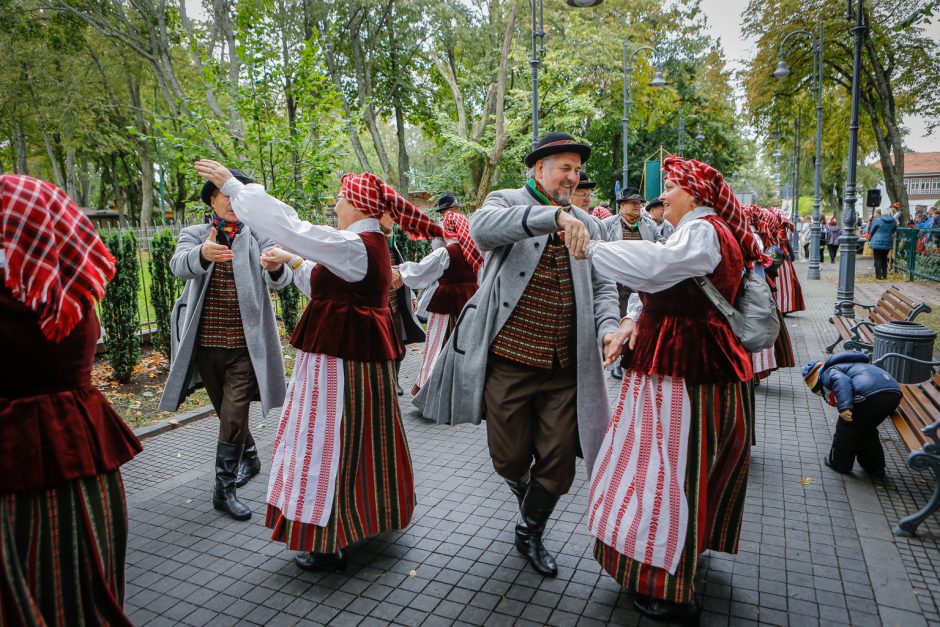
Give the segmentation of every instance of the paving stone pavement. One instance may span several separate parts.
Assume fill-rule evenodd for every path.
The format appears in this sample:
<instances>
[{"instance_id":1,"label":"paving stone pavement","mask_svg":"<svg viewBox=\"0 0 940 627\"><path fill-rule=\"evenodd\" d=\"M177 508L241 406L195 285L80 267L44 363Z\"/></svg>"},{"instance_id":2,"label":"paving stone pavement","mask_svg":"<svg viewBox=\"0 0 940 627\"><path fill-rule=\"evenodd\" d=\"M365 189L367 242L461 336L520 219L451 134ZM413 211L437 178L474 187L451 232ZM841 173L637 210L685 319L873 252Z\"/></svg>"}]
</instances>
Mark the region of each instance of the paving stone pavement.
<instances>
[{"instance_id":1,"label":"paving stone pavement","mask_svg":"<svg viewBox=\"0 0 940 627\"><path fill-rule=\"evenodd\" d=\"M134 624L231 625L235 624L428 625L544 625L651 625L632 608L632 597L602 571L591 555L593 542L586 530L587 477L581 466L570 494L561 500L546 533L546 546L558 556L559 577L543 580L513 548L514 498L492 468L486 446L485 426L436 426L418 417L406 401L404 421L414 463L418 507L409 528L360 543L350 551L350 568L339 575L300 572L292 562L293 553L271 540L263 521L268 466L238 494L255 511L251 522L237 523L215 512L210 503L217 422L212 417L146 440L144 452L123 468L131 521L127 563L126 608ZM738 555L708 553L703 559L697 589L703 608L702 625L938 625L937 568L940 563L940 520L926 522L918 539L896 539L890 532L897 519L924 503L930 485L903 465L906 456L888 429L882 429L889 460L889 478L874 484L859 471L847 479L821 466L834 426L835 412L805 388L797 368L776 372L758 388L757 445L753 448L743 531ZM827 321L836 294L831 282L804 282L809 310L786 318L799 364L818 357L833 329ZM263 459L269 461L278 414L263 417L256 406L250 419ZM403 388L410 389L419 363L421 347L410 350L402 369ZM620 384L608 378L611 397Z\"/></svg>"}]
</instances>

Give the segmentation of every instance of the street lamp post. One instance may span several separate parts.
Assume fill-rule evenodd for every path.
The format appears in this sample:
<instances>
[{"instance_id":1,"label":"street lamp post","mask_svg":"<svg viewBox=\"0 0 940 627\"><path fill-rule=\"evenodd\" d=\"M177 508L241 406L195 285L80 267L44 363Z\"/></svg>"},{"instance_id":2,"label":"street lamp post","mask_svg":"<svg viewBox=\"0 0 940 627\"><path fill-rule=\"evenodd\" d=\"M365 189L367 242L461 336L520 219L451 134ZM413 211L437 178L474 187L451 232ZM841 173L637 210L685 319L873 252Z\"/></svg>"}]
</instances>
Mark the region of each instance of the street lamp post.
<instances>
[{"instance_id":1,"label":"street lamp post","mask_svg":"<svg viewBox=\"0 0 940 627\"><path fill-rule=\"evenodd\" d=\"M821 151L823 120L822 95L823 71L823 54L824 32L823 20L820 19L818 36L805 29L793 31L787 35L781 43L780 48L778 65L773 75L778 78L784 78L789 75L790 71L784 59L785 45L788 39L792 36L800 34L808 36L811 40L814 60L812 89L816 111L816 135L814 169L814 198L811 231L810 257L807 278L816 280L820 279L820 242L821 174Z\"/></svg>"},{"instance_id":2,"label":"street lamp post","mask_svg":"<svg viewBox=\"0 0 940 627\"><path fill-rule=\"evenodd\" d=\"M800 175L801 157L801 116L798 111L795 126L794 150L791 195L791 221L794 226L794 231L791 235L790 243L791 251L795 258L797 257L798 240L795 227L798 223L799 219L799 204L801 185Z\"/></svg>"},{"instance_id":3,"label":"street lamp post","mask_svg":"<svg viewBox=\"0 0 940 627\"><path fill-rule=\"evenodd\" d=\"M531 23L532 56L529 62L532 76L532 118L533 148L537 145L539 136L538 131L538 71L541 57L545 54L544 39L544 5L543 0L531 0ZM589 8L601 4L604 0L566 0L569 6L577 8Z\"/></svg>"},{"instance_id":4,"label":"street lamp post","mask_svg":"<svg viewBox=\"0 0 940 627\"><path fill-rule=\"evenodd\" d=\"M683 115L682 109L680 106L679 115L679 127L677 148L679 156L684 156L684 144L686 123L689 119L693 119L700 121L697 115L693 114L688 116ZM705 138L701 130L699 129L694 139L699 142L703 141Z\"/></svg>"},{"instance_id":5,"label":"street lamp post","mask_svg":"<svg viewBox=\"0 0 940 627\"><path fill-rule=\"evenodd\" d=\"M852 90L849 136L848 166L843 211L843 230L840 239L840 253L839 282L837 292L837 310L841 308L841 315L854 318L854 290L855 268L856 224L855 206L857 199L857 172L860 86L861 76L861 61L863 41L867 35L867 28L864 21L863 0L857 0L856 22L853 30L854 46ZM852 0L848 0L849 18L851 18Z\"/></svg>"},{"instance_id":6,"label":"street lamp post","mask_svg":"<svg viewBox=\"0 0 940 627\"><path fill-rule=\"evenodd\" d=\"M623 47L624 82L623 93L622 143L623 153L622 188L626 188L628 184L628 125L629 113L632 108L633 88L632 84L633 62L635 55L642 51L648 51L654 55L654 59L659 57L659 52L652 46L643 46L635 49L632 53L628 53L628 46L626 42ZM666 82L663 77L661 61L657 60L654 78L648 85L658 88L665 86Z\"/></svg>"}]
</instances>

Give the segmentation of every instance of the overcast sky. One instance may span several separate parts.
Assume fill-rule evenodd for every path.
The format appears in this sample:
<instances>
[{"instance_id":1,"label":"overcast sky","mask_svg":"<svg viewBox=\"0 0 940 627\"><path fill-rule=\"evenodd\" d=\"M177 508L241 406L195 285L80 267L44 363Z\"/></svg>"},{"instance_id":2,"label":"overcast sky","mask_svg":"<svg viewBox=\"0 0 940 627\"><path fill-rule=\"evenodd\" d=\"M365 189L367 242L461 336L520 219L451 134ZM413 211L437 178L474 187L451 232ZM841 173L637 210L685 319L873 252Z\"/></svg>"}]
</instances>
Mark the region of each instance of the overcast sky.
<instances>
[{"instance_id":1,"label":"overcast sky","mask_svg":"<svg viewBox=\"0 0 940 627\"><path fill-rule=\"evenodd\" d=\"M754 56L755 48L754 42L743 40L741 34L741 14L748 4L747 0L702 0L702 8L707 17L710 30L713 35L719 37L727 59L734 69L741 69ZM928 137L926 133L926 124L924 119L916 117L903 120L903 125L909 129L909 134L905 139L905 144L916 152L940 151L940 130ZM936 40L940 41L940 21L936 21L927 27L927 32Z\"/></svg>"}]
</instances>

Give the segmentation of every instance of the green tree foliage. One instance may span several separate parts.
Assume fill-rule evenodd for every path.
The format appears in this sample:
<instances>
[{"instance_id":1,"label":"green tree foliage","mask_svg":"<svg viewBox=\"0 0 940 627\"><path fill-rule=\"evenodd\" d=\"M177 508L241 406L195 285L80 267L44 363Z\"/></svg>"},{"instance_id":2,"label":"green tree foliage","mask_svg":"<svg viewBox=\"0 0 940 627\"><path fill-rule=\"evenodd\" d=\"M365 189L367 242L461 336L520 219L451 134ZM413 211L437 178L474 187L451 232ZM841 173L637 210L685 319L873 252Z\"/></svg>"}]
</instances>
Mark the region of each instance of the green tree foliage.
<instances>
[{"instance_id":1,"label":"green tree foliage","mask_svg":"<svg viewBox=\"0 0 940 627\"><path fill-rule=\"evenodd\" d=\"M813 58L808 38L801 36L788 41L786 59L793 73L782 81L771 77L777 62L780 43L789 32L802 28L817 34L820 17L825 23L824 72L823 198L833 198L832 209L840 203L845 178L852 71L854 17L848 19L845 0L776 0L772 1L752 0L745 13L744 33L757 39L757 54L744 79L752 122L766 138L778 131L786 138L796 115L802 112L804 132L801 140L804 155L813 155L815 134L814 115L809 89ZM863 47L860 99L860 156L875 155L880 162L889 199L907 205L907 197L903 187L904 155L902 117L921 114L936 123L940 116L940 84L935 80L940 68L940 44L926 35L921 26L907 22L923 5L922 0L870 0L865 3L868 34ZM801 163L803 181L812 181L812 162L811 157ZM779 145L770 142L768 152Z\"/></svg>"},{"instance_id":2,"label":"green tree foliage","mask_svg":"<svg viewBox=\"0 0 940 627\"><path fill-rule=\"evenodd\" d=\"M121 233L115 232L107 234L103 240L116 260L116 273L114 279L107 286L105 297L102 302L102 324L104 328L106 344L113 377L121 383L129 382L140 357L139 318L138 304L139 268L136 236L130 231Z\"/></svg>"},{"instance_id":3,"label":"green tree foliage","mask_svg":"<svg viewBox=\"0 0 940 627\"><path fill-rule=\"evenodd\" d=\"M150 297L157 324L157 331L153 341L155 346L166 358L170 360L171 320L171 314L174 303L181 290L181 282L170 270L169 263L175 251L176 243L172 231L168 229L163 229L154 234L150 247L150 255L148 261L151 279Z\"/></svg>"}]
</instances>

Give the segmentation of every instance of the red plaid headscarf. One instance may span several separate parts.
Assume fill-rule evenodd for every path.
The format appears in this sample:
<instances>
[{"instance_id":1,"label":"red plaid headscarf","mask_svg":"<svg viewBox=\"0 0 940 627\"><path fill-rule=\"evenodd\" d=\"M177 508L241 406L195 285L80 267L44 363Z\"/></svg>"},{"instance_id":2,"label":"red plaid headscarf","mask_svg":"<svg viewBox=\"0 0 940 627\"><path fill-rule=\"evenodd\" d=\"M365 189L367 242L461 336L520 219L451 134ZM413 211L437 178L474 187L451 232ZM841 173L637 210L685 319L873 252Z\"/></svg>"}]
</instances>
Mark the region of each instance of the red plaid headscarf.
<instances>
[{"instance_id":1,"label":"red plaid headscarf","mask_svg":"<svg viewBox=\"0 0 940 627\"><path fill-rule=\"evenodd\" d=\"M426 238L443 237L442 227L400 195L396 190L372 173L366 172L361 174L347 173L342 177L341 192L358 210L373 218L379 219L387 211L404 231L419 239Z\"/></svg>"},{"instance_id":2,"label":"red plaid headscarf","mask_svg":"<svg viewBox=\"0 0 940 627\"><path fill-rule=\"evenodd\" d=\"M663 162L665 178L670 179L704 205L713 208L716 212L728 225L741 246L746 260L766 265L771 261L760 249L757 240L748 228L747 219L731 189L720 172L708 165L696 160L686 160L676 156L669 156Z\"/></svg>"},{"instance_id":3,"label":"red plaid headscarf","mask_svg":"<svg viewBox=\"0 0 940 627\"><path fill-rule=\"evenodd\" d=\"M446 211L442 221L442 226L444 233L447 238L458 240L462 252L464 257L476 272L483 264L483 256L470 235L470 230L469 221L465 215L456 211Z\"/></svg>"},{"instance_id":4,"label":"red plaid headscarf","mask_svg":"<svg viewBox=\"0 0 940 627\"><path fill-rule=\"evenodd\" d=\"M612 216L612 212L605 207L598 205L592 210L591 214L598 219L603 220Z\"/></svg>"},{"instance_id":5,"label":"red plaid headscarf","mask_svg":"<svg viewBox=\"0 0 940 627\"><path fill-rule=\"evenodd\" d=\"M99 237L89 219L64 191L47 182L21 175L2 175L0 179L0 245L6 257L6 285L15 297L38 314L41 329L46 337L57 342L68 336L94 302L104 296L106 283L114 277L116 262Z\"/></svg>"}]
</instances>

